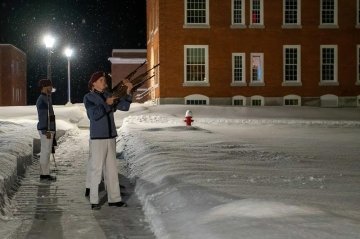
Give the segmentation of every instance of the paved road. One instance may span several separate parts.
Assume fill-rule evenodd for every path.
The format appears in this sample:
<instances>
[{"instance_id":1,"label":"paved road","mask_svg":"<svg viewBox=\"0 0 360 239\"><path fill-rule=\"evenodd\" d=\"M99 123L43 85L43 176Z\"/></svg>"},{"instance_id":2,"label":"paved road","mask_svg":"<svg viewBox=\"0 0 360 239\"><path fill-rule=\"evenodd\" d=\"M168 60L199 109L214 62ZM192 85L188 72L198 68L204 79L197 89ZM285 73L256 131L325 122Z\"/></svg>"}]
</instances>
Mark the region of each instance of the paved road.
<instances>
[{"instance_id":1,"label":"paved road","mask_svg":"<svg viewBox=\"0 0 360 239\"><path fill-rule=\"evenodd\" d=\"M134 192L133 186L125 176L121 166L124 162L119 161L119 176L122 189L123 199L128 202L129 208L118 208L108 207L106 200L106 194L104 190L100 193L103 205L100 211L91 211L88 199L84 197L85 166L88 156L88 136L87 131L78 130L72 132L64 137L56 153L57 173L57 182L40 182L38 171L39 166L37 161L29 168L24 179L22 180L21 185L13 200L15 205L14 212L15 219L18 225L17 230L13 232L10 238L96 238L109 238L148 239L155 238L153 234L150 230L148 224L145 220L141 206Z\"/></svg>"}]
</instances>

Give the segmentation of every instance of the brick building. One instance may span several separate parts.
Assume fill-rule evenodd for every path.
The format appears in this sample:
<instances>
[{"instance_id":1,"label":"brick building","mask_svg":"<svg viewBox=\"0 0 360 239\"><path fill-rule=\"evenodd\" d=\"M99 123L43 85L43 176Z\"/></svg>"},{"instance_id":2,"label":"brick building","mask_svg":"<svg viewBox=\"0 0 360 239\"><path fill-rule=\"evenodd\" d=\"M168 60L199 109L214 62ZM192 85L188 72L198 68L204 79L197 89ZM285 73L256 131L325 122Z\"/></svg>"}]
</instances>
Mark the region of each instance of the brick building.
<instances>
[{"instance_id":1,"label":"brick building","mask_svg":"<svg viewBox=\"0 0 360 239\"><path fill-rule=\"evenodd\" d=\"M147 60L147 53L146 49L114 49L112 52L112 57L108 58L111 63L112 87L121 81L120 80L124 79L127 75L133 71L145 61ZM136 72L135 77L140 74L146 71L147 67L147 63ZM140 95L143 89L139 89L136 93ZM136 101L136 96L134 98ZM148 99L145 98L141 100Z\"/></svg>"},{"instance_id":2,"label":"brick building","mask_svg":"<svg viewBox=\"0 0 360 239\"><path fill-rule=\"evenodd\" d=\"M149 67L161 61L161 66L155 79L151 82L153 90L150 98L159 103L229 105L293 105L316 106L360 106L360 0L195 0L147 0L147 38Z\"/></svg>"},{"instance_id":3,"label":"brick building","mask_svg":"<svg viewBox=\"0 0 360 239\"><path fill-rule=\"evenodd\" d=\"M27 91L26 68L26 54L14 46L9 44L0 44L0 106L18 106L27 104Z\"/></svg>"}]
</instances>

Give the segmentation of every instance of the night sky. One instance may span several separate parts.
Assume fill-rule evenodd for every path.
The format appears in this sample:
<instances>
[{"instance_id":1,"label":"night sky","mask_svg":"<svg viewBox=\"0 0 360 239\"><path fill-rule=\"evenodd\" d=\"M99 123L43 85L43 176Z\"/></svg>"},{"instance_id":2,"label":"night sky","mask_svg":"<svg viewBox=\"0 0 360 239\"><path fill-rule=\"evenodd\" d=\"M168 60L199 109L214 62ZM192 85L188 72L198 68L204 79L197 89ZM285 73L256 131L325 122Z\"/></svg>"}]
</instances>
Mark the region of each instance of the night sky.
<instances>
[{"instance_id":1,"label":"night sky","mask_svg":"<svg viewBox=\"0 0 360 239\"><path fill-rule=\"evenodd\" d=\"M71 97L73 103L82 102L83 97L87 90L87 83L92 73L99 70L110 72L112 64L107 60L111 55L112 49L146 49L146 0L115 0L111 1L101 0L63 0L59 1L45 0L0 0L0 44L13 44L27 54L28 104L35 104L38 94L37 83L39 79L46 78L47 72L47 50L43 43L43 36L47 33L51 33L56 39L52 57L52 80L57 90L53 96L54 104L65 104L67 100L67 59L63 53L64 48L69 45L73 47L75 51L71 61Z\"/></svg>"}]
</instances>

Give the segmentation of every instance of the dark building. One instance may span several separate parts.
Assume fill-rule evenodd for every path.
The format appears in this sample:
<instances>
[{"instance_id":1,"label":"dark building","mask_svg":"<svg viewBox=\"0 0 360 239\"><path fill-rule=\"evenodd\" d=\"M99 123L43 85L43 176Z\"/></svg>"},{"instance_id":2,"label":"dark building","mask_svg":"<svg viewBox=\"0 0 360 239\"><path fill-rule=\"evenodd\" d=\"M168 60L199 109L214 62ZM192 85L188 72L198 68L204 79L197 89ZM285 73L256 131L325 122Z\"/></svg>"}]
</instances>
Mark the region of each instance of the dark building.
<instances>
[{"instance_id":1,"label":"dark building","mask_svg":"<svg viewBox=\"0 0 360 239\"><path fill-rule=\"evenodd\" d=\"M0 44L0 106L18 106L27 104L27 91L26 68L26 54L14 46L9 44Z\"/></svg>"},{"instance_id":2,"label":"dark building","mask_svg":"<svg viewBox=\"0 0 360 239\"><path fill-rule=\"evenodd\" d=\"M147 0L147 45L149 67L161 61L161 69L153 86L152 100L158 103L229 105L249 106L266 105L287 105L337 107L347 106L351 107L360 106L360 0L186 0L177 1L161 0Z\"/></svg>"}]
</instances>

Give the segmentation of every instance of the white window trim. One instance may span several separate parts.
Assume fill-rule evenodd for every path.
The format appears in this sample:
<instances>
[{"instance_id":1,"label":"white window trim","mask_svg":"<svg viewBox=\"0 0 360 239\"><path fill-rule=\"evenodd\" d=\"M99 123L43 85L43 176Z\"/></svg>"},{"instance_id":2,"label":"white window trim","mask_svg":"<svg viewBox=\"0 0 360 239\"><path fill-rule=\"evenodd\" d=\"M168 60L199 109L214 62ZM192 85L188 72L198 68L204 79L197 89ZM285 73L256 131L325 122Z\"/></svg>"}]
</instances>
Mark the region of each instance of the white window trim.
<instances>
[{"instance_id":1,"label":"white window trim","mask_svg":"<svg viewBox=\"0 0 360 239\"><path fill-rule=\"evenodd\" d=\"M260 0L260 23L253 23L252 20L253 1L254 0L250 0L250 12L249 16L250 14L249 28L265 28L264 23L264 0Z\"/></svg>"},{"instance_id":2,"label":"white window trim","mask_svg":"<svg viewBox=\"0 0 360 239\"><path fill-rule=\"evenodd\" d=\"M247 104L246 99L246 97L245 96L237 95L238 96L233 96L232 99L232 105L235 106L240 106L240 105L235 105L234 102L236 100L243 100L243 105L241 105L242 106L246 106L246 102Z\"/></svg>"},{"instance_id":3,"label":"white window trim","mask_svg":"<svg viewBox=\"0 0 360 239\"><path fill-rule=\"evenodd\" d=\"M286 106L301 106L302 102L301 101L301 96L297 95L287 95L283 97L283 105ZM287 105L285 104L285 100L291 100L294 99L298 100L298 103L300 104L296 105Z\"/></svg>"},{"instance_id":4,"label":"white window trim","mask_svg":"<svg viewBox=\"0 0 360 239\"><path fill-rule=\"evenodd\" d=\"M184 3L184 23L183 28L210 28L210 17L209 4L209 0L206 0L206 23L187 23L187 0L185 0Z\"/></svg>"},{"instance_id":5,"label":"white window trim","mask_svg":"<svg viewBox=\"0 0 360 239\"><path fill-rule=\"evenodd\" d=\"M251 53L250 56L250 81L249 86L265 86L264 77L265 70L264 67L264 53ZM262 71L262 76L260 81L255 81L251 80L253 79L252 62L252 57L254 56L259 55L261 56L261 61L263 72Z\"/></svg>"},{"instance_id":6,"label":"white window trim","mask_svg":"<svg viewBox=\"0 0 360 239\"><path fill-rule=\"evenodd\" d=\"M242 2L242 10L241 8L242 16L242 23L234 23L234 0L231 0L231 28L246 28L245 19L245 11L246 7L245 4L245 0L241 0Z\"/></svg>"},{"instance_id":7,"label":"white window trim","mask_svg":"<svg viewBox=\"0 0 360 239\"><path fill-rule=\"evenodd\" d=\"M253 106L252 102L254 101L252 100L261 100L261 106L264 106L265 104L265 100L263 96L257 95L253 95L255 96L251 96L250 99L250 105Z\"/></svg>"},{"instance_id":8,"label":"white window trim","mask_svg":"<svg viewBox=\"0 0 360 239\"><path fill-rule=\"evenodd\" d=\"M339 85L338 78L338 49L337 45L321 45L320 48L320 80L319 85L322 86L335 86ZM336 78L332 81L323 81L322 78L322 61L323 63L322 50L324 48L334 48L334 58L335 56L334 63L335 64L334 71L334 78Z\"/></svg>"},{"instance_id":9,"label":"white window trim","mask_svg":"<svg viewBox=\"0 0 360 239\"><path fill-rule=\"evenodd\" d=\"M283 23L282 28L288 29L295 28L302 28L301 21L301 0L298 0L297 9L297 22L296 24L290 23L285 23L285 4L286 0L283 0Z\"/></svg>"},{"instance_id":10,"label":"white window trim","mask_svg":"<svg viewBox=\"0 0 360 239\"><path fill-rule=\"evenodd\" d=\"M245 61L246 54L244 53L232 53L232 81L231 86L247 86L246 79L246 59ZM242 81L235 81L234 76L235 62L234 60L235 56L242 56L242 65L243 69L242 74Z\"/></svg>"},{"instance_id":11,"label":"white window trim","mask_svg":"<svg viewBox=\"0 0 360 239\"><path fill-rule=\"evenodd\" d=\"M209 105L209 97L205 96L206 95L196 94L191 94L193 95L189 95L184 98L185 101L184 102L185 106L187 101L188 100L206 100L206 105Z\"/></svg>"},{"instance_id":12,"label":"white window trim","mask_svg":"<svg viewBox=\"0 0 360 239\"><path fill-rule=\"evenodd\" d=\"M302 86L301 75L301 45L284 45L283 48L283 79L282 86ZM296 48L298 53L297 56L297 63L298 61L297 68L297 81L286 81L285 78L285 72L286 54L286 49L289 48Z\"/></svg>"},{"instance_id":13,"label":"white window trim","mask_svg":"<svg viewBox=\"0 0 360 239\"><path fill-rule=\"evenodd\" d=\"M320 2L320 23L319 28L326 28L328 29L339 28L338 23L338 0L334 0L334 8L335 6L334 13L334 23L322 23L322 0L318 1Z\"/></svg>"},{"instance_id":14,"label":"white window trim","mask_svg":"<svg viewBox=\"0 0 360 239\"><path fill-rule=\"evenodd\" d=\"M356 68L357 74L356 85L360 85L360 71L359 73L360 69L359 71L360 59L359 60L360 56L360 45L357 45L356 52L357 50L357 63Z\"/></svg>"},{"instance_id":15,"label":"white window trim","mask_svg":"<svg viewBox=\"0 0 360 239\"><path fill-rule=\"evenodd\" d=\"M209 75L208 52L208 45L184 45L184 81L183 86L203 86L207 87L210 86L209 79ZM205 48L205 76L206 80L204 81L199 82L187 81L186 66L187 60L186 62L187 55L186 50L189 48Z\"/></svg>"}]
</instances>

